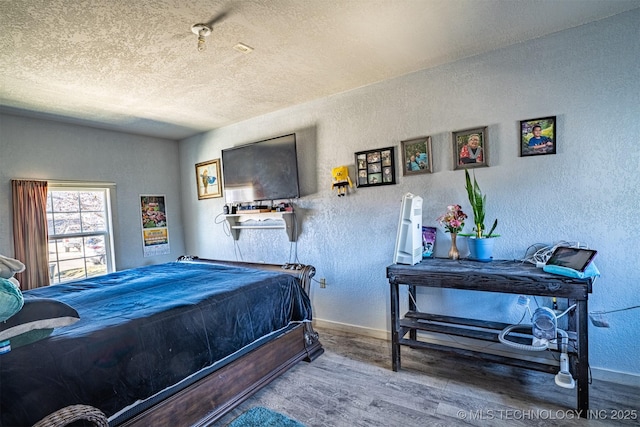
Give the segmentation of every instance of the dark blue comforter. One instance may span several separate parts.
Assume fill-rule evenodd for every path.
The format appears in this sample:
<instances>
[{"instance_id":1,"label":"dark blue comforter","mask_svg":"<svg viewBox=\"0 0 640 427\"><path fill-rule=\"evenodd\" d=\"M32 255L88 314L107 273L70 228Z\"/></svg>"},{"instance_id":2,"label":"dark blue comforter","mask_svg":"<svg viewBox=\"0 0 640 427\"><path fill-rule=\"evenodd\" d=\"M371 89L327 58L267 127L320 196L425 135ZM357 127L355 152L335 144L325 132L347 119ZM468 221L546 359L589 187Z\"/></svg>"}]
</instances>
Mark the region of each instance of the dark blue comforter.
<instances>
[{"instance_id":1,"label":"dark blue comforter","mask_svg":"<svg viewBox=\"0 0 640 427\"><path fill-rule=\"evenodd\" d=\"M25 298L53 298L66 303L78 311L81 319L75 324L54 330L49 338L18 348L0 356L0 426L31 425L48 414L68 405L81 403L95 406L110 416L139 400L146 399L190 375L239 351L262 337L287 326L292 321L312 320L309 299L292 275L204 263L176 262L127 270L96 278L24 292Z\"/></svg>"}]
</instances>

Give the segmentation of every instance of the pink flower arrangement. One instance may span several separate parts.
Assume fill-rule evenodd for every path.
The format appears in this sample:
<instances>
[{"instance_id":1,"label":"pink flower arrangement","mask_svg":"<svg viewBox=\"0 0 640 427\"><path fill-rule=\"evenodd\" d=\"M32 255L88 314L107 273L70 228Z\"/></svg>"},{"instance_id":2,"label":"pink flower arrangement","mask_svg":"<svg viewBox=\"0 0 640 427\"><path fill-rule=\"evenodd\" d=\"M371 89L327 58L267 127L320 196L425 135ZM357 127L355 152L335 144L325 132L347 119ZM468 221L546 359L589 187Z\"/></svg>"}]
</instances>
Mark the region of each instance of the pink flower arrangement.
<instances>
[{"instance_id":1,"label":"pink flower arrangement","mask_svg":"<svg viewBox=\"0 0 640 427\"><path fill-rule=\"evenodd\" d=\"M446 213L437 218L437 221L445 228L446 232L453 233L457 233L461 232L464 226L464 220L468 217L462 210L460 205L448 205Z\"/></svg>"}]
</instances>

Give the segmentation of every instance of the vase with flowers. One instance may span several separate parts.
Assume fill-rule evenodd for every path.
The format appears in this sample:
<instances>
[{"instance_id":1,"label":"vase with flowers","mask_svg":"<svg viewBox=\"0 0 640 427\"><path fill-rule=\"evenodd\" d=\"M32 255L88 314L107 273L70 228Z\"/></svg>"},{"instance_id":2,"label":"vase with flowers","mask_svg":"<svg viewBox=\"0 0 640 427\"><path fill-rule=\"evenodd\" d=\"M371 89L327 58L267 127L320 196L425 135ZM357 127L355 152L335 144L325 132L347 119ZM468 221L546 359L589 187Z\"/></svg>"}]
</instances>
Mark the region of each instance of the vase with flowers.
<instances>
[{"instance_id":1,"label":"vase with flowers","mask_svg":"<svg viewBox=\"0 0 640 427\"><path fill-rule=\"evenodd\" d=\"M494 239L497 235L493 233L499 221L496 218L488 233L485 233L485 227L484 223L485 219L486 197L482 192L478 184L474 174L472 182L469 172L465 168L466 187L474 218L474 233L468 236L469 238L468 245L470 253L470 258L480 261L487 262L492 260L492 254Z\"/></svg>"},{"instance_id":2,"label":"vase with flowers","mask_svg":"<svg viewBox=\"0 0 640 427\"><path fill-rule=\"evenodd\" d=\"M446 213L438 217L437 221L445 228L445 232L451 233L451 248L448 255L451 259L457 260L460 256L456 243L458 233L461 232L464 226L464 220L468 217L462 210L461 205L448 205Z\"/></svg>"}]
</instances>

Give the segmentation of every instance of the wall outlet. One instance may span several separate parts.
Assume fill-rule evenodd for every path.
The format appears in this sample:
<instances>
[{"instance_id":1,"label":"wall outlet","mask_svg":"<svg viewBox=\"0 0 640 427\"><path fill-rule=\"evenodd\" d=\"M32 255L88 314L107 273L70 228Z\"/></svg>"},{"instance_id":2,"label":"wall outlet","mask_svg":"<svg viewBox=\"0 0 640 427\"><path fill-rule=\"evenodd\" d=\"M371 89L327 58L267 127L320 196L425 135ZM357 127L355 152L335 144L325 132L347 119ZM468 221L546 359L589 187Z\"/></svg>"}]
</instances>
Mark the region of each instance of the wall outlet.
<instances>
[{"instance_id":1,"label":"wall outlet","mask_svg":"<svg viewBox=\"0 0 640 427\"><path fill-rule=\"evenodd\" d=\"M603 312L593 312L589 314L589 317L592 323L595 327L608 328L610 327L608 320Z\"/></svg>"},{"instance_id":2,"label":"wall outlet","mask_svg":"<svg viewBox=\"0 0 640 427\"><path fill-rule=\"evenodd\" d=\"M320 281L320 288L326 288L326 280L325 278L321 278Z\"/></svg>"}]
</instances>

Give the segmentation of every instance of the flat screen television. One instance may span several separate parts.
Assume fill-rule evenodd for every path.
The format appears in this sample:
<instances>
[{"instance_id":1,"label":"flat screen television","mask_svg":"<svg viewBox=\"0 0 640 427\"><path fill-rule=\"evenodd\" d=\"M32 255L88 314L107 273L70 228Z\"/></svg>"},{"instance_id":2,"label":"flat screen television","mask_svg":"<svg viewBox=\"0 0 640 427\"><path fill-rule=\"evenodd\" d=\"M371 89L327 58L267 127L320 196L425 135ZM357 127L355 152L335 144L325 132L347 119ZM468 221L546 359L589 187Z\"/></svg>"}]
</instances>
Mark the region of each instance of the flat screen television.
<instances>
[{"instance_id":1,"label":"flat screen television","mask_svg":"<svg viewBox=\"0 0 640 427\"><path fill-rule=\"evenodd\" d=\"M222 150L222 158L224 189L226 203L235 204L296 198L300 197L298 175L296 143L295 133Z\"/></svg>"}]
</instances>

